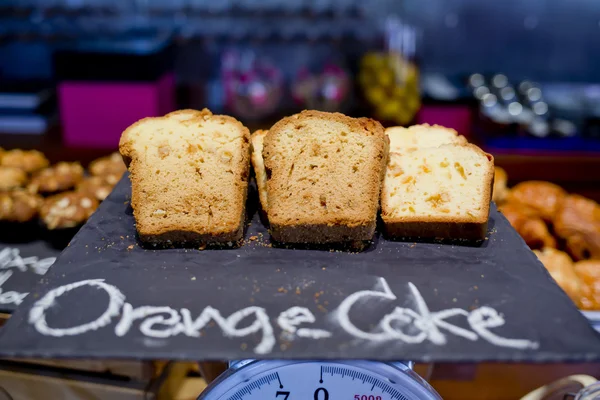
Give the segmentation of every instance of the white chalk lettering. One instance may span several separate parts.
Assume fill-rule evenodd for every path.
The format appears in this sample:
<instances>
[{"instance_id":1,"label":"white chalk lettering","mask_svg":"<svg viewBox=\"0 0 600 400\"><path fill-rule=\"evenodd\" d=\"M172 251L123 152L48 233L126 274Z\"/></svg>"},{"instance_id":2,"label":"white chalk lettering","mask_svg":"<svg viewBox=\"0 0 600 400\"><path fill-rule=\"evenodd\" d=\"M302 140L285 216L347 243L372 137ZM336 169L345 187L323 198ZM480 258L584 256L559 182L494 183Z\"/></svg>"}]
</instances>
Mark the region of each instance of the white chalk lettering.
<instances>
[{"instance_id":1,"label":"white chalk lettering","mask_svg":"<svg viewBox=\"0 0 600 400\"><path fill-rule=\"evenodd\" d=\"M477 335L470 331L455 325L449 323L443 320L458 315L467 316L470 314L464 310L456 308L435 312L430 311L424 299L414 284L409 283L409 288L416 305L417 311L407 308L398 307L390 314L386 315L382 321L381 328L393 337L397 336L400 339L408 343L420 343L427 339L435 344L440 345L446 344L446 337L438 328L445 329L456 335L472 341L477 340ZM416 327L420 332L416 335L407 335L400 331L394 330L390 325L392 320L397 320Z\"/></svg>"},{"instance_id":2,"label":"white chalk lettering","mask_svg":"<svg viewBox=\"0 0 600 400\"><path fill-rule=\"evenodd\" d=\"M136 308L125 301L125 296L114 286L107 284L101 279L92 279L66 285L52 290L34 304L29 314L29 321L40 334L58 337L81 334L108 326L120 313L121 317L113 331L118 338L129 334L135 321L139 321L139 333L148 338L164 339L181 334L191 337L200 337L202 330L207 328L212 320L226 337L240 338L259 333L262 337L253 350L258 354L269 354L275 346L276 340L270 318L264 308L253 306L236 311L227 317L222 316L220 310L207 305L195 319L190 310L183 308L179 311L167 306L141 306ZM358 291L348 296L331 315L333 323L337 324L348 334L356 338L372 342L395 341L411 344L417 344L427 341L439 346L447 344L449 335L472 341L482 339L495 346L519 349L538 348L539 344L531 340L506 338L490 330L505 325L505 319L495 309L485 306L469 312L459 308L431 311L424 298L414 284L408 283L409 292L407 301L412 307L396 307L382 318L373 331L368 332L360 329L352 320L349 312L355 307L363 306L373 313L382 300L389 303L398 299L384 278L379 278L375 289ZM56 300L65 293L84 286L105 290L110 298L105 312L93 321L75 327L63 328L51 328L47 323L45 312L56 305ZM277 323L285 335L317 340L332 337L331 331L302 327L301 324L313 324L317 322L314 314L306 307L294 306L278 314ZM9 292L3 294L0 290L0 300L18 301L17 296ZM459 317L470 329L448 322L449 318ZM0 285L10 277L11 270L0 273ZM237 327L247 318L254 318L246 327Z\"/></svg>"},{"instance_id":3,"label":"white chalk lettering","mask_svg":"<svg viewBox=\"0 0 600 400\"><path fill-rule=\"evenodd\" d=\"M455 335L474 342L480 337L496 346L522 349L539 347L539 343L523 339L511 339L501 337L489 331L488 328L496 328L504 325L504 320L497 311L489 307L483 307L476 309L470 313L462 309L454 308L435 312L431 312L423 297L415 285L409 282L410 299L414 301L416 310L408 308L396 307L392 313L385 315L377 328L383 332L365 332L357 328L350 320L349 313L353 305L363 299L372 296L395 300L396 298L384 278L380 278L377 286L382 288L382 291L359 291L345 299L339 306L335 315L343 329L348 333L356 337L372 341L388 341L396 339L408 343L421 343L426 340L438 345L443 345L447 343L446 335L439 330L441 328ZM450 323L444 320L456 316L465 316L473 332ZM396 326L400 324L406 327L416 328L418 332L412 335L406 333Z\"/></svg>"},{"instance_id":4,"label":"white chalk lettering","mask_svg":"<svg viewBox=\"0 0 600 400\"><path fill-rule=\"evenodd\" d=\"M158 315L145 319L140 326L140 330L144 335L155 338L166 338L177 335L181 331L179 323L181 317L177 311L169 307L155 307L154 313L163 314L169 314L169 318L165 318L164 315ZM160 325L167 327L167 329L159 329L154 326L162 326Z\"/></svg>"},{"instance_id":5,"label":"white chalk lettering","mask_svg":"<svg viewBox=\"0 0 600 400\"><path fill-rule=\"evenodd\" d=\"M28 294L29 293L22 293L14 291L5 291L2 289L2 285L7 282L9 278L13 275L13 271L9 270L0 272L0 304L11 304L20 305Z\"/></svg>"},{"instance_id":6,"label":"white chalk lettering","mask_svg":"<svg viewBox=\"0 0 600 400\"><path fill-rule=\"evenodd\" d=\"M0 289L0 304L10 304L12 303L16 305L20 305L28 294L29 293L21 293L13 291L2 292L2 289Z\"/></svg>"},{"instance_id":7,"label":"white chalk lettering","mask_svg":"<svg viewBox=\"0 0 600 400\"><path fill-rule=\"evenodd\" d=\"M29 323L34 325L37 331L45 335L59 337L77 335L106 326L111 322L112 318L119 315L121 306L124 304L125 297L116 287L105 283L103 279L93 279L70 284L54 289L49 292L34 304L29 313ZM56 304L56 299L66 293L72 290L84 286L90 286L105 290L109 297L109 303L107 308L103 314L95 320L75 327L60 329L49 327L46 320L45 311Z\"/></svg>"},{"instance_id":8,"label":"white chalk lettering","mask_svg":"<svg viewBox=\"0 0 600 400\"><path fill-rule=\"evenodd\" d=\"M472 329L480 336L489 342L497 346L521 349L537 349L540 344L528 340L503 338L489 331L488 328L494 328L499 327L505 324L504 318L494 309L490 307L484 306L472 311L468 318L469 323Z\"/></svg>"},{"instance_id":9,"label":"white chalk lettering","mask_svg":"<svg viewBox=\"0 0 600 400\"><path fill-rule=\"evenodd\" d=\"M168 323L163 317L157 317L157 319L150 319L151 323L140 326L140 330L144 332L149 332L147 336L159 338L163 338L175 335L182 331L183 331L183 325L178 323L181 318L179 316L176 311L169 307L163 307L143 306L134 309L132 305L126 302L123 307L121 319L115 328L115 334L118 336L124 336L130 329L134 321L139 319L143 319L151 315L163 313L175 314L177 319L173 323L176 328L156 331L152 327L153 324L163 324L167 325L171 324L169 319Z\"/></svg>"},{"instance_id":10,"label":"white chalk lettering","mask_svg":"<svg viewBox=\"0 0 600 400\"><path fill-rule=\"evenodd\" d=\"M133 322L138 319L145 319L140 326L140 332L146 336L157 338L166 338L182 333L190 337L200 337L200 332L212 320L219 326L225 336L232 337L243 337L257 332L262 331L262 339L255 349L255 353L262 354L270 352L275 344L274 333L268 317L264 309L259 307L250 307L237 311L225 319L218 310L210 306L205 307L201 314L194 320L189 310L184 308L180 311L181 315L169 307L153 307L145 306L134 309L129 303L125 303L121 319L115 328L115 335L124 336L130 329ZM245 328L236 328L245 317L254 316L254 322ZM168 326L170 328L158 330L152 327L156 324ZM168 320L161 316L148 317L153 314L170 314Z\"/></svg>"},{"instance_id":11,"label":"white chalk lettering","mask_svg":"<svg viewBox=\"0 0 600 400\"><path fill-rule=\"evenodd\" d=\"M227 318L222 317L220 311L208 305L195 320L192 320L190 311L187 309L181 309L183 320L184 330L188 336L199 337L199 331L205 327L213 319L221 329L224 335L230 337L242 337L262 331L262 338L260 343L255 347L254 351L258 354L266 354L270 352L276 343L272 326L265 310L260 307L247 307L232 314ZM254 315L255 319L252 324L244 328L239 329L237 326L241 321L250 315Z\"/></svg>"},{"instance_id":12,"label":"white chalk lettering","mask_svg":"<svg viewBox=\"0 0 600 400\"><path fill-rule=\"evenodd\" d=\"M391 339L389 332L372 333L362 331L351 322L349 315L351 309L357 302L366 302L370 298L382 298L388 300L396 300L396 296L392 292L384 278L380 278L377 286L382 288L379 290L367 290L359 291L350 295L344 300L342 302L334 314L334 319L337 319L340 326L348 333L357 338L372 341L382 341Z\"/></svg>"},{"instance_id":13,"label":"white chalk lettering","mask_svg":"<svg viewBox=\"0 0 600 400\"><path fill-rule=\"evenodd\" d=\"M19 249L7 247L0 251L0 269L4 269L15 268L22 272L27 272L30 268L35 274L44 275L52 264L56 261L56 257L50 257L41 259L35 256L25 258L21 257Z\"/></svg>"},{"instance_id":14,"label":"white chalk lettering","mask_svg":"<svg viewBox=\"0 0 600 400\"><path fill-rule=\"evenodd\" d=\"M305 328L297 328L297 326L303 323L315 323L316 319L310 310L304 307L295 306L288 309L280 314L277 320L278 324L283 331L291 334L295 334L300 337L316 339L331 337L331 333L325 330Z\"/></svg>"},{"instance_id":15,"label":"white chalk lettering","mask_svg":"<svg viewBox=\"0 0 600 400\"><path fill-rule=\"evenodd\" d=\"M35 273L41 275L45 274L50 266L54 263L56 258L52 257L41 259L37 257L28 257L24 258L20 256L20 249L7 247L0 250L0 304L11 304L20 305L29 293L23 293L15 291L7 291L1 287L12 276L15 271L26 272L31 269Z\"/></svg>"},{"instance_id":16,"label":"white chalk lettering","mask_svg":"<svg viewBox=\"0 0 600 400\"><path fill-rule=\"evenodd\" d=\"M9 270L7 271L0 272L0 288L12 275L13 273L14 272Z\"/></svg>"}]
</instances>

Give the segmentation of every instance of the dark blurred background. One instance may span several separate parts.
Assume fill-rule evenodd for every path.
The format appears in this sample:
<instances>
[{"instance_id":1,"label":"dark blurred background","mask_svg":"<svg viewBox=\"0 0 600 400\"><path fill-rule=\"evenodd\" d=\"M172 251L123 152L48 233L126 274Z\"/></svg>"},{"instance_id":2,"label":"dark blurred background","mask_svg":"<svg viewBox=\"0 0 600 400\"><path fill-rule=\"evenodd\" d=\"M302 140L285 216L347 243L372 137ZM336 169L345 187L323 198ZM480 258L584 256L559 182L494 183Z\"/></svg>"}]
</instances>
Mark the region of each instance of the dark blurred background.
<instances>
[{"instance_id":1,"label":"dark blurred background","mask_svg":"<svg viewBox=\"0 0 600 400\"><path fill-rule=\"evenodd\" d=\"M305 108L339 111L354 116L372 116L388 126L433 123L452 127L496 156L496 164L506 168L511 185L524 180L537 179L555 182L572 191L600 200L600 56L600 2L593 0L508 0L500 2L465 0L375 0L367 2L354 0L0 0L0 146L6 148L36 148L45 152L51 161L87 161L116 148L121 130L138 119L182 108L209 108L214 112L234 115L252 129L266 128L283 116Z\"/></svg>"}]
</instances>

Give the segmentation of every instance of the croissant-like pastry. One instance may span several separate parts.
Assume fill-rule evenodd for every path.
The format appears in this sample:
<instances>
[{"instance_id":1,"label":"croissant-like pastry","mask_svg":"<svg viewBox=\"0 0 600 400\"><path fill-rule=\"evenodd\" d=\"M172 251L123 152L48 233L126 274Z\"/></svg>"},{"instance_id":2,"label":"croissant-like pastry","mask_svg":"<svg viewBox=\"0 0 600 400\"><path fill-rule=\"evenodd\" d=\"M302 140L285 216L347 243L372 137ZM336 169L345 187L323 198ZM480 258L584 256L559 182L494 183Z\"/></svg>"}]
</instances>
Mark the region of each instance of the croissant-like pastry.
<instances>
[{"instance_id":1,"label":"croissant-like pastry","mask_svg":"<svg viewBox=\"0 0 600 400\"><path fill-rule=\"evenodd\" d=\"M518 184L510 190L507 201L525 205L534 210L545 222L551 222L567 194L562 188L552 183L541 181L526 181Z\"/></svg>"},{"instance_id":2,"label":"croissant-like pastry","mask_svg":"<svg viewBox=\"0 0 600 400\"><path fill-rule=\"evenodd\" d=\"M538 258L546 268L552 277L557 283L580 308L582 295L586 295L588 290L575 272L574 265L569 255L557 249L548 248L540 250L533 250Z\"/></svg>"},{"instance_id":3,"label":"croissant-like pastry","mask_svg":"<svg viewBox=\"0 0 600 400\"><path fill-rule=\"evenodd\" d=\"M526 206L516 203L506 203L498 207L500 212L506 217L513 227L519 234L531 249L552 248L556 248L556 240L550 233L547 226L542 219L536 216L536 212Z\"/></svg>"},{"instance_id":4,"label":"croissant-like pastry","mask_svg":"<svg viewBox=\"0 0 600 400\"><path fill-rule=\"evenodd\" d=\"M557 235L565 240L567 249L575 260L596 259L600 259L600 205L594 201L578 195L569 195L564 200L554 219L554 230Z\"/></svg>"},{"instance_id":5,"label":"croissant-like pastry","mask_svg":"<svg viewBox=\"0 0 600 400\"><path fill-rule=\"evenodd\" d=\"M587 260L585 261L580 261L574 264L574 268L576 273L587 290L581 297L581 308L587 310L600 310L600 260Z\"/></svg>"},{"instance_id":6,"label":"croissant-like pastry","mask_svg":"<svg viewBox=\"0 0 600 400\"><path fill-rule=\"evenodd\" d=\"M493 201L497 204L502 204L505 200L508 194L507 181L508 180L506 171L500 167L495 167L494 183L493 188L493 197L492 195Z\"/></svg>"}]
</instances>

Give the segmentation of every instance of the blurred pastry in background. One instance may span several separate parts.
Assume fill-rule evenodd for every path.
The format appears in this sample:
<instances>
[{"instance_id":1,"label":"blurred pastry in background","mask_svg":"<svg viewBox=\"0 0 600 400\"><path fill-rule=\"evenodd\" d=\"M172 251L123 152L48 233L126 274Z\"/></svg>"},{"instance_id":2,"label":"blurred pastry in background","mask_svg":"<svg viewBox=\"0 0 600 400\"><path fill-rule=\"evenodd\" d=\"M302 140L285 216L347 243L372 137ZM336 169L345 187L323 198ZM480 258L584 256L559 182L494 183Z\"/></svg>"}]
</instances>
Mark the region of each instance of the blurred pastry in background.
<instances>
[{"instance_id":1,"label":"blurred pastry in background","mask_svg":"<svg viewBox=\"0 0 600 400\"><path fill-rule=\"evenodd\" d=\"M6 191L18 188L25 186L28 180L27 174L22 170L18 168L10 167L0 167L0 191Z\"/></svg>"},{"instance_id":2,"label":"blurred pastry in background","mask_svg":"<svg viewBox=\"0 0 600 400\"><path fill-rule=\"evenodd\" d=\"M21 223L30 221L37 217L43 200L40 196L29 193L23 190L17 190L15 191L0 193L0 221L9 222L21 222Z\"/></svg>"},{"instance_id":3,"label":"blurred pastry in background","mask_svg":"<svg viewBox=\"0 0 600 400\"><path fill-rule=\"evenodd\" d=\"M35 174L32 178L28 188L31 193L48 194L52 194L63 191L73 189L77 184L83 180L84 174L83 167L77 162L69 163L65 162L61 162L53 166L45 169Z\"/></svg>"},{"instance_id":4,"label":"blurred pastry in background","mask_svg":"<svg viewBox=\"0 0 600 400\"><path fill-rule=\"evenodd\" d=\"M565 240L565 245L567 250L575 260L600 259L600 205L594 201L578 195L568 195L562 203L554 219L554 230L557 235Z\"/></svg>"},{"instance_id":5,"label":"blurred pastry in background","mask_svg":"<svg viewBox=\"0 0 600 400\"><path fill-rule=\"evenodd\" d=\"M77 191L90 194L94 197L99 201L103 201L111 192L113 188L115 183L109 183L105 177L101 176L92 176L86 178L77 185ZM109 175L109 177L114 176L115 175Z\"/></svg>"},{"instance_id":6,"label":"blurred pastry in background","mask_svg":"<svg viewBox=\"0 0 600 400\"><path fill-rule=\"evenodd\" d=\"M576 273L583 283L589 290L589 293L582 297L581 302L582 308L588 310L596 310L600 309L600 260L586 260L584 261L580 261L574 264L574 268Z\"/></svg>"},{"instance_id":7,"label":"blurred pastry in background","mask_svg":"<svg viewBox=\"0 0 600 400\"><path fill-rule=\"evenodd\" d=\"M401 125L407 125L413 120L421 105L421 99L419 83L419 70L413 61L396 53L368 53L361 60L358 80L365 98L372 107L376 117L381 120L388 121Z\"/></svg>"},{"instance_id":8,"label":"blurred pastry in background","mask_svg":"<svg viewBox=\"0 0 600 400\"><path fill-rule=\"evenodd\" d=\"M534 210L517 203L504 203L498 207L499 211L505 216L513 227L525 241L528 246L532 249L551 248L555 248L557 244L555 239L551 234L547 226L541 218L537 216Z\"/></svg>"},{"instance_id":9,"label":"blurred pastry in background","mask_svg":"<svg viewBox=\"0 0 600 400\"><path fill-rule=\"evenodd\" d=\"M600 310L600 205L594 201L578 195L568 195L562 188L549 182L535 181L527 181L519 184L508 190L504 203L498 206L499 211L504 215L542 262L557 282L582 310ZM498 193L505 187L506 173L497 168L495 176L494 199L498 201ZM580 262L574 263L572 258Z\"/></svg>"},{"instance_id":10,"label":"blurred pastry in background","mask_svg":"<svg viewBox=\"0 0 600 400\"><path fill-rule=\"evenodd\" d=\"M91 175L96 176L116 176L116 180L118 181L126 170L126 167L123 161L122 156L117 152L115 152L110 155L95 160L90 163L89 167L89 171Z\"/></svg>"},{"instance_id":11,"label":"blurred pastry in background","mask_svg":"<svg viewBox=\"0 0 600 400\"><path fill-rule=\"evenodd\" d=\"M503 203L508 196L508 192L507 183L508 179L506 171L503 168L495 166L495 171L493 191L493 201L498 205Z\"/></svg>"},{"instance_id":12,"label":"blurred pastry in background","mask_svg":"<svg viewBox=\"0 0 600 400\"><path fill-rule=\"evenodd\" d=\"M72 228L84 224L98 207L98 202L94 197L89 194L81 192L65 192L45 199L40 211L40 216L43 222L49 230Z\"/></svg>"},{"instance_id":13,"label":"blurred pastry in background","mask_svg":"<svg viewBox=\"0 0 600 400\"><path fill-rule=\"evenodd\" d=\"M2 166L18 168L28 173L33 173L47 167L49 163L48 159L41 152L34 150L25 151L23 150L18 149L4 152L0 161Z\"/></svg>"},{"instance_id":14,"label":"blurred pastry in background","mask_svg":"<svg viewBox=\"0 0 600 400\"><path fill-rule=\"evenodd\" d=\"M569 255L564 252L551 248L547 248L540 250L533 250L538 258L546 268L552 277L558 284L577 305L581 307L581 297L588 295L588 290L575 272L573 263Z\"/></svg>"},{"instance_id":15,"label":"blurred pastry in background","mask_svg":"<svg viewBox=\"0 0 600 400\"><path fill-rule=\"evenodd\" d=\"M341 112L349 101L352 85L350 75L342 66L336 63L327 62L321 71L316 72L312 72L306 67L299 70L293 83L291 89L293 98L299 106L305 109L314 109L322 111L335 112Z\"/></svg>"},{"instance_id":16,"label":"blurred pastry in background","mask_svg":"<svg viewBox=\"0 0 600 400\"><path fill-rule=\"evenodd\" d=\"M544 181L526 181L518 184L511 189L507 198L507 202L519 203L528 207L536 211L539 216L546 222L552 222L562 202L567 194L560 186Z\"/></svg>"}]
</instances>

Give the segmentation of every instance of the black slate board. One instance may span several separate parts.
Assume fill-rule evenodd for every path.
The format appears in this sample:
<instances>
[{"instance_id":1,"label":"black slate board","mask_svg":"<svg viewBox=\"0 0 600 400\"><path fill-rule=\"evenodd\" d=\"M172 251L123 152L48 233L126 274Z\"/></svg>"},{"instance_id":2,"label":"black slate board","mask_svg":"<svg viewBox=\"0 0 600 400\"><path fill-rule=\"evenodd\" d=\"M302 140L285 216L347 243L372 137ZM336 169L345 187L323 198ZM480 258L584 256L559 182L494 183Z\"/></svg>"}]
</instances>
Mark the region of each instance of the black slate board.
<instances>
[{"instance_id":1,"label":"black slate board","mask_svg":"<svg viewBox=\"0 0 600 400\"><path fill-rule=\"evenodd\" d=\"M0 241L0 312L5 313L12 313L38 282L52 264L61 251L51 245L49 242L42 239L38 238L24 241L20 240L14 242Z\"/></svg>"},{"instance_id":2,"label":"black slate board","mask_svg":"<svg viewBox=\"0 0 600 400\"><path fill-rule=\"evenodd\" d=\"M125 178L80 232L0 333L0 356L216 360L252 358L277 358L360 359L434 361L579 361L600 359L600 338L557 285L507 222L493 207L487 241L476 247L429 243L391 242L379 236L368 250L357 254L316 250L294 250L267 246L268 236L256 214L246 234L247 243L239 249L202 251L190 249L144 250L138 246L129 201L129 181ZM306 307L297 327L322 330L290 329L278 316L292 307ZM426 324L441 316L435 312L454 308L457 315L437 323L437 331ZM500 315L483 318L488 333L473 319L494 308ZM102 280L74 288L62 286L92 279ZM341 326L345 314L360 332ZM340 306L361 297L347 313ZM526 340L530 342L498 342L497 337ZM190 323L202 314L208 319L198 322L202 330ZM420 303L408 283L412 283L424 299ZM382 321L387 322L388 338L382 338ZM109 296L105 284L123 293ZM132 309L141 317L128 325ZM108 312L109 299L117 305L114 313ZM464 329L450 332L445 322ZM425 305L431 312L428 319L419 307ZM84 334L71 328L84 325ZM326 332L331 337L313 338ZM151 309L140 306L166 307Z\"/></svg>"}]
</instances>

